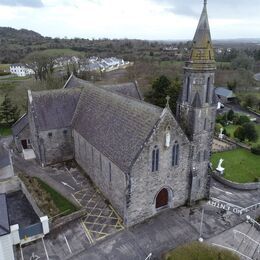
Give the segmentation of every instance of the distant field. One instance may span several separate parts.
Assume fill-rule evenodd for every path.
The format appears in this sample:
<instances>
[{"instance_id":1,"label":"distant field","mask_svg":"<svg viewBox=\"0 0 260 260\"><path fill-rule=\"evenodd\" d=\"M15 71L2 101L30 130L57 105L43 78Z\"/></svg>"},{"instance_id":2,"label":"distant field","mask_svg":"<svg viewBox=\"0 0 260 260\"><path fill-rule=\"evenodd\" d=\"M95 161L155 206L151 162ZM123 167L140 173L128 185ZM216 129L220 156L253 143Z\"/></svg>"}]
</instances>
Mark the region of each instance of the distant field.
<instances>
[{"instance_id":1,"label":"distant field","mask_svg":"<svg viewBox=\"0 0 260 260\"><path fill-rule=\"evenodd\" d=\"M234 181L240 183L254 182L256 178L260 178L260 156L253 154L249 151L245 149L240 148L235 150L213 154L211 160L214 169L216 168L220 159L225 159L222 165L225 169L224 173L224 177L229 180Z\"/></svg>"},{"instance_id":2,"label":"distant field","mask_svg":"<svg viewBox=\"0 0 260 260\"><path fill-rule=\"evenodd\" d=\"M44 50L39 52L41 53L52 56L82 56L86 53L82 52L80 52L69 49L47 49L49 50ZM30 55L32 55L31 53Z\"/></svg>"},{"instance_id":3,"label":"distant field","mask_svg":"<svg viewBox=\"0 0 260 260\"><path fill-rule=\"evenodd\" d=\"M8 70L9 71L10 64L0 64L0 71L3 70L1 71Z\"/></svg>"}]
</instances>

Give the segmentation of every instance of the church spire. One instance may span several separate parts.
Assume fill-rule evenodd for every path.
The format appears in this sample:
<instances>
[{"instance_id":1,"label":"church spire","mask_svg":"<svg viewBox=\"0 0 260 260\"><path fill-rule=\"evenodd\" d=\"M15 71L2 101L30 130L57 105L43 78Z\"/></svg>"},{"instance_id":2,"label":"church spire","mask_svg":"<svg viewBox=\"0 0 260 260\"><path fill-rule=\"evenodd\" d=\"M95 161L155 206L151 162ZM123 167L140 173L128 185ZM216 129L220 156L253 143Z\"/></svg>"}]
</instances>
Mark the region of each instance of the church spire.
<instances>
[{"instance_id":1,"label":"church spire","mask_svg":"<svg viewBox=\"0 0 260 260\"><path fill-rule=\"evenodd\" d=\"M191 54L190 61L196 63L214 63L214 50L212 44L211 36L208 18L207 9L207 0L204 0L204 5L200 19L195 34L192 45L192 50Z\"/></svg>"}]
</instances>

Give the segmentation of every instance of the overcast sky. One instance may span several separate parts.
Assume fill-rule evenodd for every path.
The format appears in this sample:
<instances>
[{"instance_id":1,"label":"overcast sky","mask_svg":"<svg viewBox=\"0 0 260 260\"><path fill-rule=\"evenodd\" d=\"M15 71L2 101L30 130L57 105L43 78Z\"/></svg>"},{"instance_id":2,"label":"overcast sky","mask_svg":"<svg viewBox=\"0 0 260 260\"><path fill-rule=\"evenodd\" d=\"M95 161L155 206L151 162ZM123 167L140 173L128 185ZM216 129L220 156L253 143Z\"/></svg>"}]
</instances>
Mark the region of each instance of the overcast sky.
<instances>
[{"instance_id":1,"label":"overcast sky","mask_svg":"<svg viewBox=\"0 0 260 260\"><path fill-rule=\"evenodd\" d=\"M0 26L4 26L13 27L18 29L23 28L33 30L40 33L45 36L57 37L104 38L131 38L157 40L192 39L196 28L203 4L203 0L0 0ZM208 0L208 8L212 37L216 39L245 38L260 38L260 0Z\"/></svg>"}]
</instances>

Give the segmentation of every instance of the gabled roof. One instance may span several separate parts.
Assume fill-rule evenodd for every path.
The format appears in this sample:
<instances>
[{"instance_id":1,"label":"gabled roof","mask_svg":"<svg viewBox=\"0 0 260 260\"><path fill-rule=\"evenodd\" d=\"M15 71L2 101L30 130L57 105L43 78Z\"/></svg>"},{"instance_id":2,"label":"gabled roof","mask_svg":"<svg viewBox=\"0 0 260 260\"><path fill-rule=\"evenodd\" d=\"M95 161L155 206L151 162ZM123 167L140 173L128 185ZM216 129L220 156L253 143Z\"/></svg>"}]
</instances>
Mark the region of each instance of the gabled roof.
<instances>
[{"instance_id":1,"label":"gabled roof","mask_svg":"<svg viewBox=\"0 0 260 260\"><path fill-rule=\"evenodd\" d=\"M33 107L33 113L35 121L36 127L40 130L44 131L45 130L58 129L67 127L71 126L71 122L82 90L81 88L74 88L72 89L61 89L57 90L36 92L32 92L31 104Z\"/></svg>"},{"instance_id":2,"label":"gabled roof","mask_svg":"<svg viewBox=\"0 0 260 260\"><path fill-rule=\"evenodd\" d=\"M107 90L113 91L117 93L125 95L131 97L141 100L143 100L143 98L141 94L137 85L137 83L129 82L131 83L125 83L110 85L103 85L102 87Z\"/></svg>"},{"instance_id":3,"label":"gabled roof","mask_svg":"<svg viewBox=\"0 0 260 260\"><path fill-rule=\"evenodd\" d=\"M6 196L5 194L0 194L0 227L0 236L3 236L10 233L10 230L9 219L7 207Z\"/></svg>"},{"instance_id":4,"label":"gabled roof","mask_svg":"<svg viewBox=\"0 0 260 260\"><path fill-rule=\"evenodd\" d=\"M27 125L28 127L28 115L27 113L23 115L12 127L12 132L14 136L17 136Z\"/></svg>"},{"instance_id":5,"label":"gabled roof","mask_svg":"<svg viewBox=\"0 0 260 260\"><path fill-rule=\"evenodd\" d=\"M138 87L137 82L130 82L126 83L113 84L103 85L99 85L96 87L101 87L105 89L131 97L138 99L143 100L142 94L141 93ZM66 89L70 88L83 87L93 86L96 85L92 83L78 78L72 74L68 80L65 84L63 88Z\"/></svg>"},{"instance_id":6,"label":"gabled roof","mask_svg":"<svg viewBox=\"0 0 260 260\"><path fill-rule=\"evenodd\" d=\"M71 75L65 84L63 88L66 89L78 87L82 87L90 85L94 85L93 84L89 82L78 78L72 73Z\"/></svg>"},{"instance_id":7,"label":"gabled roof","mask_svg":"<svg viewBox=\"0 0 260 260\"><path fill-rule=\"evenodd\" d=\"M202 106L202 104L199 93L197 91L193 100L192 106L196 108L201 108Z\"/></svg>"},{"instance_id":8,"label":"gabled roof","mask_svg":"<svg viewBox=\"0 0 260 260\"><path fill-rule=\"evenodd\" d=\"M73 121L72 126L76 131L99 151L105 155L119 167L123 172L128 173L130 170L131 166L139 152L142 148L146 140L159 120L162 113L163 109L149 104L145 102L108 91L97 87L90 86L84 89L78 104Z\"/></svg>"},{"instance_id":9,"label":"gabled roof","mask_svg":"<svg viewBox=\"0 0 260 260\"><path fill-rule=\"evenodd\" d=\"M215 90L216 95L221 96L228 98L233 98L235 97L235 93L234 95L233 91L223 87L217 87Z\"/></svg>"}]
</instances>

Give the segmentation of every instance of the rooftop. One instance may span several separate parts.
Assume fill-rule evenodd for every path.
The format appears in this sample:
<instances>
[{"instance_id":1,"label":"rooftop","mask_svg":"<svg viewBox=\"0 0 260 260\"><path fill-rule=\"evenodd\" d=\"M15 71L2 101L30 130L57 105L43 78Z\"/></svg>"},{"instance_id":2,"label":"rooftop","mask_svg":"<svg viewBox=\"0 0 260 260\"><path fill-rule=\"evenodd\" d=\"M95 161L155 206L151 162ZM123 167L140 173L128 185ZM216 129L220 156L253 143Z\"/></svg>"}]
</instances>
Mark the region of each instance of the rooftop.
<instances>
[{"instance_id":1,"label":"rooftop","mask_svg":"<svg viewBox=\"0 0 260 260\"><path fill-rule=\"evenodd\" d=\"M22 191L18 191L6 195L8 213L9 215L10 225L19 224L20 227L26 227L28 226L39 222L39 218L33 209L31 205ZM0 213L1 215L1 210Z\"/></svg>"},{"instance_id":2,"label":"rooftop","mask_svg":"<svg viewBox=\"0 0 260 260\"><path fill-rule=\"evenodd\" d=\"M0 227L0 236L6 235L6 234L10 233L10 229L8 213L7 208L6 195L4 194L0 194Z\"/></svg>"}]
</instances>

